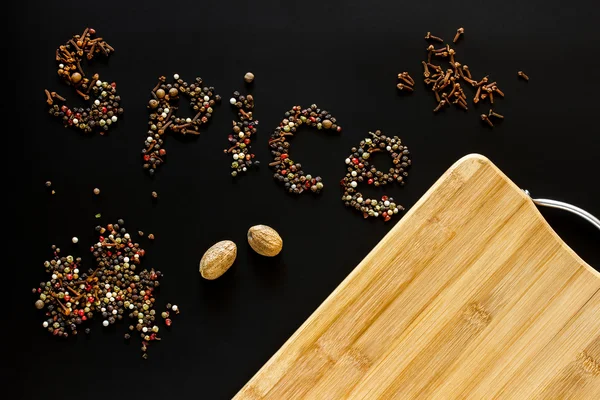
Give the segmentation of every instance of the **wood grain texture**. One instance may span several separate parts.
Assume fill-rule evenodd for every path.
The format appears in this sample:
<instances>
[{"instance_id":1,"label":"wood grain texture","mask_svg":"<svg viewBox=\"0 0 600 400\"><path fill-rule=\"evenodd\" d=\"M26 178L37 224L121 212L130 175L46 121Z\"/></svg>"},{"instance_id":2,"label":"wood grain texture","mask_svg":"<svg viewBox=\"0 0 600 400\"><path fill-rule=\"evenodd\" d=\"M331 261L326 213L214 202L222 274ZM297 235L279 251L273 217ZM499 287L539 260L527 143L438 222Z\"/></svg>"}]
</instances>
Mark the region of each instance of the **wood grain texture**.
<instances>
[{"instance_id":1,"label":"wood grain texture","mask_svg":"<svg viewBox=\"0 0 600 400\"><path fill-rule=\"evenodd\" d=\"M241 390L235 399L414 399L530 399L600 399L600 274L579 258L552 230L522 191L485 157L470 154L452 166L370 253L281 348Z\"/></svg>"}]
</instances>

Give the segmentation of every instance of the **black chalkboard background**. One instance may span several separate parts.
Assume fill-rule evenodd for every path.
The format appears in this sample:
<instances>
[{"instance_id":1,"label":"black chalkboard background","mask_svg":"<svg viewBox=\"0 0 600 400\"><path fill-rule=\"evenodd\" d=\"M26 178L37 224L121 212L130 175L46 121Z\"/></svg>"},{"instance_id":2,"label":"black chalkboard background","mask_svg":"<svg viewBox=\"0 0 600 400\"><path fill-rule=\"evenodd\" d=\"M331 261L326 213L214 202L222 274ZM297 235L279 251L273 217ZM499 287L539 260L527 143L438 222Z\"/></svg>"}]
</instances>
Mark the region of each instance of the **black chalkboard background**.
<instances>
[{"instance_id":1,"label":"black chalkboard background","mask_svg":"<svg viewBox=\"0 0 600 400\"><path fill-rule=\"evenodd\" d=\"M406 186L384 189L409 209L453 162L472 151L486 155L519 185L536 195L570 202L600 216L598 93L597 67L589 58L599 46L597 9L587 9L586 2L549 0L486 2L323 1L279 2L214 1L206 2L154 1L20 2L6 20L15 25L4 45L5 61L21 69L6 85L16 93L2 101L18 107L13 115L23 128L2 131L15 142L4 155L6 197L18 204L5 210L19 222L4 229L14 238L6 248L5 285L11 289L3 326L4 346L17 351L7 360L7 371L18 374L12 384L23 398L99 399L122 398L185 398L224 399L232 397L302 323L396 222L369 221L342 205L339 185L348 151L373 129L400 136L413 153L413 166ZM173 301L183 310L161 342L149 347L149 360L142 360L138 340L124 344L125 323L106 329L93 320L91 337L56 339L42 329L43 314L34 308L31 289L46 279L42 262L51 257L50 244L57 244L65 254L81 255L89 267L95 224L113 222L123 217L129 230L156 234L156 241L140 240L148 252L143 265L164 271L158 305ZM244 90L243 74L250 70L257 76L252 88L260 127L253 148L264 166L232 181L228 158L223 153L234 115L226 101L216 110L214 118L197 139L167 138L168 161L153 180L143 172L139 155L146 135L147 101L158 76L177 73L187 80L200 76L227 101L234 90ZM67 129L47 115L43 89L56 90L72 99L76 96L56 78L55 48L87 26L92 27L117 50L109 59L84 67L88 73L99 72L104 80L116 81L125 113L109 136L85 135ZM489 74L507 94L495 107L507 119L491 131L477 117L488 105L465 112L450 108L434 116L434 98L421 81L426 30L450 40L460 25L467 33L455 47L460 61L468 64L477 77ZM290 106L316 103L334 114L343 128L341 134L304 129L293 139L292 153L309 173L322 175L326 188L320 196L289 196L271 177L267 137ZM551 225L580 256L598 269L600 233L584 221L561 211L541 210ZM230 271L216 282L203 281L198 274L198 261L209 246L226 238L238 243L238 259ZM261 223L278 229L285 243L282 255L271 260L256 256L244 239L249 226ZM407 70L417 81L414 95L398 94L395 74ZM523 69L532 79L528 82L517 79L516 71ZM43 184L50 179L57 193L52 197ZM383 155L374 159L381 167L391 164ZM160 194L157 204L149 198L153 189ZM366 190L367 195L383 194L383 190ZM92 194L93 187L102 189L99 198Z\"/></svg>"}]
</instances>

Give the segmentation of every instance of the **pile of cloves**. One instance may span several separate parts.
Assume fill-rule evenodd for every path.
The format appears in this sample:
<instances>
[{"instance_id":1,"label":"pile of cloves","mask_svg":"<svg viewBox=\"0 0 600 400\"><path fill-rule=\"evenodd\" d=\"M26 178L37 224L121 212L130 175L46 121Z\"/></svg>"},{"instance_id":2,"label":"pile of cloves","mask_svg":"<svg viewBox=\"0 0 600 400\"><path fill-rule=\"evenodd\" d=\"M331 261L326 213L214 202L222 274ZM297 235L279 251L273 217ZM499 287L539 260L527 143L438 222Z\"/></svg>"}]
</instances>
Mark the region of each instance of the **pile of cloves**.
<instances>
[{"instance_id":1,"label":"pile of cloves","mask_svg":"<svg viewBox=\"0 0 600 400\"><path fill-rule=\"evenodd\" d=\"M203 80L199 77L191 84L181 79L179 75L175 74L173 83L167 83L166 77L161 76L158 83L151 91L151 98L147 106L150 112L148 124L149 128L145 142L145 148L141 151L144 163L143 168L153 175L158 167L165 163L164 135L167 130L185 135L200 135L199 127L208 122L214 111L213 107L222 99L216 94L214 87L203 86ZM192 117L182 117L176 116L177 107L180 96L187 96L190 101L190 106L196 114Z\"/></svg>"},{"instance_id":2,"label":"pile of cloves","mask_svg":"<svg viewBox=\"0 0 600 400\"><path fill-rule=\"evenodd\" d=\"M254 160L255 156L251 151L251 136L256 134L259 121L254 119L253 115L254 103L254 97L250 94L245 96L236 91L230 99L230 103L237 111L238 121L233 120L233 133L229 135L228 139L231 147L223 152L232 155L233 160L231 164L231 175L234 177L241 173L246 172L250 167L257 166L261 163Z\"/></svg>"},{"instance_id":3,"label":"pile of cloves","mask_svg":"<svg viewBox=\"0 0 600 400\"><path fill-rule=\"evenodd\" d=\"M478 80L474 79L468 66L457 61L456 52L449 44L436 48L432 43L427 48L427 60L422 62L425 85L431 85L437 104L433 111L437 112L444 108L453 104L462 109L468 110L467 96L463 89L463 84L468 87L472 87L476 92L472 100L476 104L488 100L492 106L498 97L504 97L504 93L500 89L496 81L491 81L487 75ZM482 121L493 127L492 118L504 118L500 115L491 110L488 114L481 114ZM443 39L427 32L424 40L443 43ZM464 35L464 28L460 27L457 31L453 40L454 44ZM445 69L442 65L442 61L450 65Z\"/></svg>"},{"instance_id":4,"label":"pile of cloves","mask_svg":"<svg viewBox=\"0 0 600 400\"><path fill-rule=\"evenodd\" d=\"M100 239L90 248L97 267L86 271L82 267L82 258L70 256L61 256L59 247L52 246L54 258L43 263L49 278L31 291L39 297L35 302L35 307L40 310L45 309L45 318L41 326L53 335L66 338L83 332L90 334L90 327L83 328L87 321L95 317L100 317L105 328L128 317L131 323L128 329L132 332L137 331L141 337L143 357L147 357L146 348L151 342L159 340L159 328L156 323L155 296L162 275L160 271L140 269L141 260L145 253L138 243L134 242L124 227L124 221L120 220L115 224L95 227ZM172 325L168 312L163 312L161 315L166 326ZM179 307L168 305L169 310L179 313ZM124 339L128 339L132 336L127 332Z\"/></svg>"},{"instance_id":5,"label":"pile of cloves","mask_svg":"<svg viewBox=\"0 0 600 400\"><path fill-rule=\"evenodd\" d=\"M65 127L74 127L88 133L96 129L100 130L100 134L104 134L112 124L116 123L123 110L120 106L121 100L116 91L116 84L100 80L99 74L95 74L90 78L86 77L81 64L84 57L90 60L100 54L107 57L115 50L100 37L94 38L96 31L91 28L86 28L81 35L75 35L65 44L60 46L56 51L56 60L58 64L58 74L66 84L73 87L78 95L87 101L92 99L91 107L84 108L55 104L59 102L63 103L67 100L56 92L45 89L46 101L50 107L49 114L61 119Z\"/></svg>"}]
</instances>

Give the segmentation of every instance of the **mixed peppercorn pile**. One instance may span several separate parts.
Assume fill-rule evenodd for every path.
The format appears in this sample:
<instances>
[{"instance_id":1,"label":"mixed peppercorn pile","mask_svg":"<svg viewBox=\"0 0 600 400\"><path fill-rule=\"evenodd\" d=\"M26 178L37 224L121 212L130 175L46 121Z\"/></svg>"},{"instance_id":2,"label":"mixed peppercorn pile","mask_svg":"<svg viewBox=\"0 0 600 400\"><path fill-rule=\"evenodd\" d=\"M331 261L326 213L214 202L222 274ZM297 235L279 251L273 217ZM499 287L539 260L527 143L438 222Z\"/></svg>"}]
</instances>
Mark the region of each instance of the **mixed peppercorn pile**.
<instances>
[{"instance_id":1,"label":"mixed peppercorn pile","mask_svg":"<svg viewBox=\"0 0 600 400\"><path fill-rule=\"evenodd\" d=\"M142 340L143 358L147 357L146 349L149 343L159 340L159 328L156 322L155 295L162 276L160 271L141 269L141 260L145 254L145 250L132 240L131 236L123 226L124 222L120 219L117 224L110 224L105 227L96 227L100 239L90 249L96 264L96 268L83 271L81 257L61 256L59 247L52 246L54 256L52 260L44 262L45 271L50 275L48 280L32 291L40 296L35 303L36 308L46 310L46 317L42 326L55 336L66 337L78 334L87 320L100 317L105 328L127 318L130 322L129 331L138 333ZM170 312L180 313L177 306L168 304L167 311L160 313L167 327L171 325ZM129 339L131 333L126 333L124 338ZM91 332L89 326L84 333Z\"/></svg>"}]
</instances>

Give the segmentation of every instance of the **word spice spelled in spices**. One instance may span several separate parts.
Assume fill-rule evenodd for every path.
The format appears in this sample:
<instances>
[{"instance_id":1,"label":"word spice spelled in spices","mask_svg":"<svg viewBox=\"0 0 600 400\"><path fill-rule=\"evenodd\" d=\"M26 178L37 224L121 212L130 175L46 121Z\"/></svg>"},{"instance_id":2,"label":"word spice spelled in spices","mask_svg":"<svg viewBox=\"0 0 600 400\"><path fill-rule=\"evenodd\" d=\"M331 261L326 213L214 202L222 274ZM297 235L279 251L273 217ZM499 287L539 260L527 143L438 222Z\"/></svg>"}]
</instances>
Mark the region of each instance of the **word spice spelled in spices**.
<instances>
[{"instance_id":1,"label":"word spice spelled in spices","mask_svg":"<svg viewBox=\"0 0 600 400\"><path fill-rule=\"evenodd\" d=\"M161 271L147 270L139 270L142 258L146 251L133 241L123 226L124 222L120 219L117 224L110 224L105 227L97 226L96 230L100 236L98 242L90 248L97 267L86 271L82 268L82 260L69 255L65 257L60 255L60 249L53 245L54 258L43 263L50 278L32 291L39 296L35 303L36 308L46 310L42 326L55 336L65 337L78 334L82 324L93 317L102 318L102 326L107 327L127 318L132 322L128 329L132 332L137 331L141 337L143 357L147 357L146 351L149 344L160 339L158 335L159 328L156 324L155 291L162 276ZM89 333L89 327L84 332ZM125 337L131 337L128 332Z\"/></svg>"},{"instance_id":2,"label":"word spice spelled in spices","mask_svg":"<svg viewBox=\"0 0 600 400\"><path fill-rule=\"evenodd\" d=\"M195 82L190 84L175 74L173 83L167 83L166 77L160 76L158 84L151 90L151 98L147 106L150 112L148 124L149 128L142 152L143 162L143 168L153 175L158 167L164 164L166 153L164 146L164 135L167 130L184 135L200 135L199 127L208 122L214 111L213 107L221 100L220 96L216 94L214 87L204 86L202 78L197 77ZM180 96L185 96L189 98L191 107L196 114L191 117L182 117L176 116L177 106Z\"/></svg>"},{"instance_id":3,"label":"word spice spelled in spices","mask_svg":"<svg viewBox=\"0 0 600 400\"><path fill-rule=\"evenodd\" d=\"M427 61L422 61L425 85L431 85L437 104L433 111L437 113L445 107L453 104L462 109L468 110L467 97L463 89L463 82L468 87L472 87L476 92L472 100L474 104L488 100L493 105L496 98L505 96L499 88L496 81L490 81L488 75L479 80L474 79L468 66L457 61L456 52L449 44L438 48L431 44L427 48ZM424 39L443 43L443 39L431 35L429 31ZM455 43L464 33L464 28L459 28L454 38ZM487 117L482 117L482 121L486 123L491 127L493 126ZM442 62L447 62L447 68L442 66Z\"/></svg>"},{"instance_id":4,"label":"word spice spelled in spices","mask_svg":"<svg viewBox=\"0 0 600 400\"><path fill-rule=\"evenodd\" d=\"M66 99L55 92L45 91L47 104L50 106L49 113L62 120L65 127L74 127L86 133L98 130L102 136L108 129L118 121L118 116L122 114L123 110L120 106L121 99L116 90L116 84L101 80L99 74L94 74L91 78L87 78L80 63L84 57L90 60L100 54L107 57L115 50L100 37L94 38L95 30L87 27L81 35L76 35L65 44L60 46L56 51L56 60L58 64L58 74L66 84L72 86L77 94L86 101L92 100L91 106L86 108L78 107L71 107L65 104Z\"/></svg>"},{"instance_id":5,"label":"word spice spelled in spices","mask_svg":"<svg viewBox=\"0 0 600 400\"><path fill-rule=\"evenodd\" d=\"M285 113L285 118L273 132L269 141L269 145L274 161L268 165L275 169L274 178L283 183L289 193L300 194L309 189L315 193L319 193L324 187L320 176L313 177L311 174L305 174L300 163L296 163L291 159L289 154L290 144L287 138L292 137L299 127L304 124L311 127L315 127L320 130L323 129L341 132L342 128L336 124L336 118L331 115L328 111L320 109L315 103L308 108L303 109L299 106L295 106L290 110Z\"/></svg>"},{"instance_id":6,"label":"word spice spelled in spices","mask_svg":"<svg viewBox=\"0 0 600 400\"><path fill-rule=\"evenodd\" d=\"M248 168L259 165L260 161L254 161L255 154L251 153L251 136L257 132L257 126L259 121L253 119L254 98L249 93L246 97L235 91L229 102L237 111L239 121L233 121L233 133L229 135L228 139L231 147L223 151L227 154L232 154L231 175L234 177L243 172L246 172Z\"/></svg>"},{"instance_id":7,"label":"word spice spelled in spices","mask_svg":"<svg viewBox=\"0 0 600 400\"><path fill-rule=\"evenodd\" d=\"M352 154L345 161L347 168L346 176L340 182L344 191L342 200L346 206L354 208L362 213L364 218L373 217L381 217L385 221L389 221L393 215L405 209L401 205L397 205L392 197L384 196L379 200L364 197L357 189L358 185L364 182L375 187L382 186L396 182L403 186L408 175L407 169L411 166L410 152L398 136L391 137L385 136L379 130L374 133L368 132L373 138L367 138L361 141L358 148L354 147L351 150ZM386 151L391 155L394 166L387 172L379 171L369 160L373 153Z\"/></svg>"}]
</instances>

